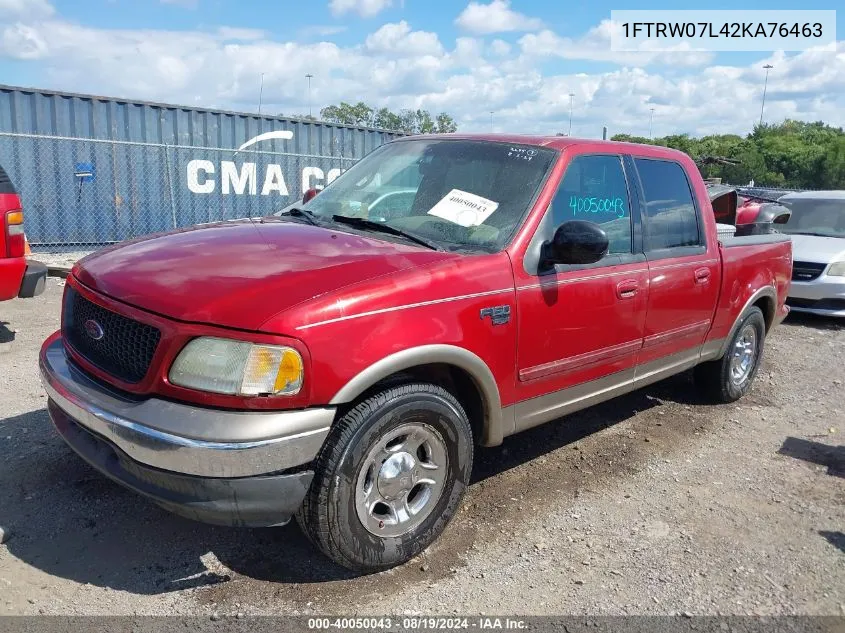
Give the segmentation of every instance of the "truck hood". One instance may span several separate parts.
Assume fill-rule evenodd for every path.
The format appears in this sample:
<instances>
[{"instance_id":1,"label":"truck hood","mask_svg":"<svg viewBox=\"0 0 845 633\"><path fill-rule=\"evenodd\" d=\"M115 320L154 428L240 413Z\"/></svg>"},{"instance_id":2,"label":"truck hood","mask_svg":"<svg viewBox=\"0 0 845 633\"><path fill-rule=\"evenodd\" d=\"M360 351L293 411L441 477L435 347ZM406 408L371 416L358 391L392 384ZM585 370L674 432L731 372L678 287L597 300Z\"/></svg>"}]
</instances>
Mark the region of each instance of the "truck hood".
<instances>
[{"instance_id":1,"label":"truck hood","mask_svg":"<svg viewBox=\"0 0 845 633\"><path fill-rule=\"evenodd\" d=\"M182 321L211 324L247 330L256 330L271 317L295 305L331 291L372 278L450 258L456 255L326 228L289 222L278 218L265 218L261 220L218 223L150 237L110 247L83 258L73 269L73 274L80 282L101 293L139 308Z\"/></svg>"},{"instance_id":2,"label":"truck hood","mask_svg":"<svg viewBox=\"0 0 845 633\"><path fill-rule=\"evenodd\" d=\"M798 261L818 263L822 264L845 259L845 238L825 237L808 235L792 234L790 236L793 246L793 260Z\"/></svg>"}]
</instances>

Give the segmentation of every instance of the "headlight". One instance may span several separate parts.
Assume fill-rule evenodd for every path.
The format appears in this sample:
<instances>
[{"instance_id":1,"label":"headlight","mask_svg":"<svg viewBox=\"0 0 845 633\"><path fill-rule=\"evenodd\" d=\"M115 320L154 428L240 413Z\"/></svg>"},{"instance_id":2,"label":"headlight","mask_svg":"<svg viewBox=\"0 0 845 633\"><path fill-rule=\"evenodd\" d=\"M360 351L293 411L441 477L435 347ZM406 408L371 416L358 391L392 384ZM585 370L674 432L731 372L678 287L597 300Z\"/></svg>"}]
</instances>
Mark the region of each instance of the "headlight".
<instances>
[{"instance_id":1,"label":"headlight","mask_svg":"<svg viewBox=\"0 0 845 633\"><path fill-rule=\"evenodd\" d=\"M299 352L289 347L258 344L213 337L202 337L190 341L180 353L170 369L169 379L172 384L204 391L224 394L250 396L257 395L295 395L301 389L303 381L303 362Z\"/></svg>"},{"instance_id":2,"label":"headlight","mask_svg":"<svg viewBox=\"0 0 845 633\"><path fill-rule=\"evenodd\" d=\"M831 265L827 273L828 276L845 277L845 260L836 262Z\"/></svg>"}]
</instances>

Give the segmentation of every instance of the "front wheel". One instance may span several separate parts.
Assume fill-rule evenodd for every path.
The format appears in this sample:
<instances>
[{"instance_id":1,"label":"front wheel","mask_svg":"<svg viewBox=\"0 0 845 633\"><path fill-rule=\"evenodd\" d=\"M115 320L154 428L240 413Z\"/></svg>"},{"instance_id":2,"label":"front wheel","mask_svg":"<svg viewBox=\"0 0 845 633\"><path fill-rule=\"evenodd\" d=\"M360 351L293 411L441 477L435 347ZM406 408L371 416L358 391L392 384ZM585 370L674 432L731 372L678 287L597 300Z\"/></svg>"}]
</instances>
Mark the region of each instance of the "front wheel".
<instances>
[{"instance_id":1,"label":"front wheel","mask_svg":"<svg viewBox=\"0 0 845 633\"><path fill-rule=\"evenodd\" d=\"M433 384L417 383L389 388L359 403L335 424L317 458L314 479L297 518L300 525L315 545L338 564L356 571L371 572L390 568L408 561L429 546L442 532L458 508L470 478L473 454L472 431L464 409L451 393Z\"/></svg>"},{"instance_id":2,"label":"front wheel","mask_svg":"<svg viewBox=\"0 0 845 633\"><path fill-rule=\"evenodd\" d=\"M750 390L762 359L763 347L766 331L763 313L758 307L752 307L741 321L730 341L723 358L697 365L694 371L695 383L712 399L726 403L734 402L743 396Z\"/></svg>"}]
</instances>

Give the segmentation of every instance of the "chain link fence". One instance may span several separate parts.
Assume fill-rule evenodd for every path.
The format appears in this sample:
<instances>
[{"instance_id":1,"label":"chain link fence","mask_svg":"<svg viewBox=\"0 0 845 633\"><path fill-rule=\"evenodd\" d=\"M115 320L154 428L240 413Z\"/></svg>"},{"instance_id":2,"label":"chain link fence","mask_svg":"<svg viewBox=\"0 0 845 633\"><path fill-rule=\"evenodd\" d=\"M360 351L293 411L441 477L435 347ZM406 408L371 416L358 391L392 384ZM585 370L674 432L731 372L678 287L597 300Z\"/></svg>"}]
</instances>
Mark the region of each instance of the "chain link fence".
<instances>
[{"instance_id":1,"label":"chain link fence","mask_svg":"<svg viewBox=\"0 0 845 633\"><path fill-rule=\"evenodd\" d=\"M57 253L69 251L92 251L105 245L149 234L203 223L268 215L300 199L307 188L326 185L358 160L341 156L325 156L262 151L253 147L242 150L21 134L0 132L0 161L20 193L25 214L25 231L34 253Z\"/></svg>"},{"instance_id":2,"label":"chain link fence","mask_svg":"<svg viewBox=\"0 0 845 633\"><path fill-rule=\"evenodd\" d=\"M71 254L73 258L106 245L154 233L210 222L269 215L300 199L307 188L326 185L358 160L341 155L314 155L261 150L254 146L241 151L230 149L0 132L0 161L20 193L25 213L25 231L34 254ZM742 192L776 198L796 189L739 185Z\"/></svg>"}]
</instances>

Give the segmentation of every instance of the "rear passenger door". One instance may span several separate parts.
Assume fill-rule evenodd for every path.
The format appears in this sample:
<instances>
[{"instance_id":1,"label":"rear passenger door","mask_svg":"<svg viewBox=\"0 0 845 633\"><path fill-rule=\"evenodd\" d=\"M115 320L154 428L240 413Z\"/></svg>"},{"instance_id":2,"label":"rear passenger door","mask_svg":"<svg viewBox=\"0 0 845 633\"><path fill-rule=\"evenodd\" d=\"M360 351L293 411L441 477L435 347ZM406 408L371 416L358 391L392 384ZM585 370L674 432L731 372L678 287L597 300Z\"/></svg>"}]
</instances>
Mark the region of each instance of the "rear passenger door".
<instances>
[{"instance_id":1,"label":"rear passenger door","mask_svg":"<svg viewBox=\"0 0 845 633\"><path fill-rule=\"evenodd\" d=\"M720 263L717 243L708 245L701 207L697 201L687 173L680 163L673 160L633 157L637 178L644 237L644 249L648 264L649 288L643 343L638 359L637 382L675 373L697 361L704 338L710 327L720 288Z\"/></svg>"}]
</instances>

